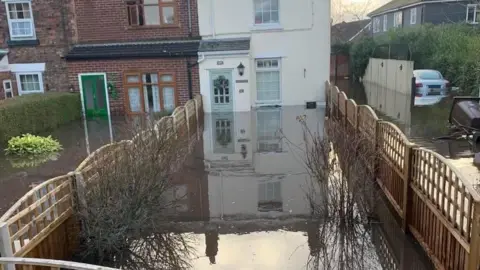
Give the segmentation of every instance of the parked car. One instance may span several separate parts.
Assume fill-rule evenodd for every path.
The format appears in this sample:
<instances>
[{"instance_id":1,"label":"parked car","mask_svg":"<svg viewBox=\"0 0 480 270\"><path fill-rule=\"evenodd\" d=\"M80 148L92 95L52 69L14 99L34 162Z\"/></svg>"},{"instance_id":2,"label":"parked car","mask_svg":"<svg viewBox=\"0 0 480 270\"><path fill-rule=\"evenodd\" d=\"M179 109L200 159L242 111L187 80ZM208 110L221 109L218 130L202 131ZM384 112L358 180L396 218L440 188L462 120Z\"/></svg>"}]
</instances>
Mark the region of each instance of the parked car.
<instances>
[{"instance_id":1,"label":"parked car","mask_svg":"<svg viewBox=\"0 0 480 270\"><path fill-rule=\"evenodd\" d=\"M447 96L448 90L450 87L450 82L444 78L442 74L438 70L424 69L419 70L414 70L414 74L416 85L415 97L415 101L414 105L417 106L433 105L441 101L445 97Z\"/></svg>"}]
</instances>

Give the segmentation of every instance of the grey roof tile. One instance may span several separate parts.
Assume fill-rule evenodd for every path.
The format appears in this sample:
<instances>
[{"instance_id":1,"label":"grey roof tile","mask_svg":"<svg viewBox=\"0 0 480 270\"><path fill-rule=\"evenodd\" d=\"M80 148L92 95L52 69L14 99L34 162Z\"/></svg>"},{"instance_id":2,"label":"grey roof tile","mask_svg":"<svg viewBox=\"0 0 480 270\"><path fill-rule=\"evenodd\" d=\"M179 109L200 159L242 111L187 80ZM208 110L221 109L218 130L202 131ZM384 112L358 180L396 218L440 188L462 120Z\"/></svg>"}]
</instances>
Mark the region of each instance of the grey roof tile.
<instances>
[{"instance_id":1,"label":"grey roof tile","mask_svg":"<svg viewBox=\"0 0 480 270\"><path fill-rule=\"evenodd\" d=\"M232 51L246 51L250 50L250 38L237 38L233 39L227 39L205 40L201 40L200 45L199 52L209 52Z\"/></svg>"},{"instance_id":2,"label":"grey roof tile","mask_svg":"<svg viewBox=\"0 0 480 270\"><path fill-rule=\"evenodd\" d=\"M98 59L110 59L131 58L154 57L173 57L198 56L199 40L183 40L181 41L161 41L139 42L112 43L98 44L84 44L76 45L70 50L66 56L66 60Z\"/></svg>"}]
</instances>

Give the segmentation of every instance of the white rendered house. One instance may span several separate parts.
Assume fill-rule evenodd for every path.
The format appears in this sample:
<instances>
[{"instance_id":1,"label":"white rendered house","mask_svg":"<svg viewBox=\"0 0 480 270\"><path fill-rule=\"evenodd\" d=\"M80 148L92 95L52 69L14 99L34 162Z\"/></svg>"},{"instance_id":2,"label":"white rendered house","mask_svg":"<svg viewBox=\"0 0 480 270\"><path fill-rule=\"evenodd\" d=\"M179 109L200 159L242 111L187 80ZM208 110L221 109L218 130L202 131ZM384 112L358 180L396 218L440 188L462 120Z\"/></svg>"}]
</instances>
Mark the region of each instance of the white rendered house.
<instances>
[{"instance_id":1,"label":"white rendered house","mask_svg":"<svg viewBox=\"0 0 480 270\"><path fill-rule=\"evenodd\" d=\"M324 82L328 79L329 73L330 39L330 0L198 0L199 22L202 39L199 52L199 65L201 92L204 97L204 108L206 112L248 111L256 107L272 105L304 105L308 102L324 103Z\"/></svg>"}]
</instances>

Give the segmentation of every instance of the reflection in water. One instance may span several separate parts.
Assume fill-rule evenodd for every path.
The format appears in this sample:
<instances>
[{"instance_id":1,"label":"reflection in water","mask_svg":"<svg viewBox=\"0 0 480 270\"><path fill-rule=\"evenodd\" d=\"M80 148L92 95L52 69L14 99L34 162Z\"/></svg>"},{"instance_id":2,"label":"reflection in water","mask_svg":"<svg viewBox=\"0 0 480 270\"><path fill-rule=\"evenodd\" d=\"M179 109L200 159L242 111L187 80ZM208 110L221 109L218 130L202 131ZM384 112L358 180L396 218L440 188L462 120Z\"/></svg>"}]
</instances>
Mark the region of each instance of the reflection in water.
<instances>
[{"instance_id":1,"label":"reflection in water","mask_svg":"<svg viewBox=\"0 0 480 270\"><path fill-rule=\"evenodd\" d=\"M326 197L334 194L314 182L305 168L305 155L306 146L302 127L297 120L297 116L306 114L307 124L311 130L323 134L324 125L323 110L306 110L300 107L265 108L251 112L222 115L206 114L203 141L203 152L198 154L194 160L204 160L206 177L198 171L185 181L205 181L201 192L205 194L190 202L192 206L202 204L208 211L203 221L196 221L200 215L189 210L177 227L187 235L194 235L197 240L194 244L195 251L191 261L192 269L389 269L399 268L403 260L399 251L407 250L411 260L417 262L416 269L430 269L410 243L401 233L397 238L386 237L385 228L394 227L401 231L396 223L387 223L379 219L372 223L355 210L353 214L356 220L351 225L342 223L337 219L324 219L319 214L325 206ZM217 119L228 119L231 133L230 153L218 147L217 141L222 132L217 132ZM325 260L325 258L343 256L343 265L337 267L338 260ZM388 250L392 246L397 246L397 250ZM194 196L195 191L188 196Z\"/></svg>"}]
</instances>

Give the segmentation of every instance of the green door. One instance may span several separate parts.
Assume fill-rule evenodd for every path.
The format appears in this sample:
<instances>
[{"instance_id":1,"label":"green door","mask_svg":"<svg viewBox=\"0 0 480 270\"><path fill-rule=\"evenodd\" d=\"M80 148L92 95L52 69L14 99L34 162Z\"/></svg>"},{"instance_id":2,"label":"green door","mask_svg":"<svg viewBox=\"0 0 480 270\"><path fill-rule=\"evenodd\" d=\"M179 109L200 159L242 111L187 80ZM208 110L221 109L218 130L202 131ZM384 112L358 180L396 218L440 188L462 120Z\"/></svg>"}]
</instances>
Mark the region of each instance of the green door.
<instances>
[{"instance_id":1,"label":"green door","mask_svg":"<svg viewBox=\"0 0 480 270\"><path fill-rule=\"evenodd\" d=\"M81 82L84 101L85 113L87 117L108 116L107 98L105 86L105 81L104 75L81 75Z\"/></svg>"},{"instance_id":2,"label":"green door","mask_svg":"<svg viewBox=\"0 0 480 270\"><path fill-rule=\"evenodd\" d=\"M232 70L217 70L215 71L210 71L211 92L212 106L212 112L229 112L233 111L232 76Z\"/></svg>"}]
</instances>

